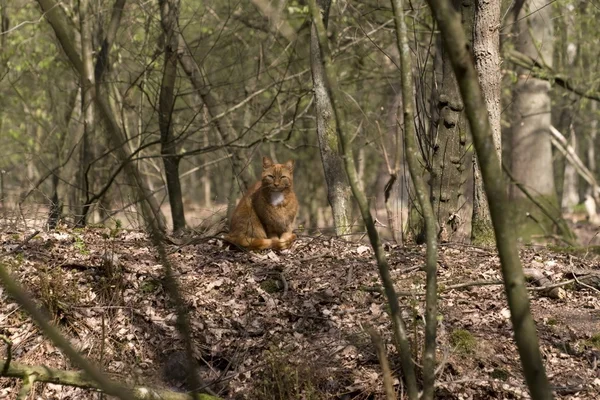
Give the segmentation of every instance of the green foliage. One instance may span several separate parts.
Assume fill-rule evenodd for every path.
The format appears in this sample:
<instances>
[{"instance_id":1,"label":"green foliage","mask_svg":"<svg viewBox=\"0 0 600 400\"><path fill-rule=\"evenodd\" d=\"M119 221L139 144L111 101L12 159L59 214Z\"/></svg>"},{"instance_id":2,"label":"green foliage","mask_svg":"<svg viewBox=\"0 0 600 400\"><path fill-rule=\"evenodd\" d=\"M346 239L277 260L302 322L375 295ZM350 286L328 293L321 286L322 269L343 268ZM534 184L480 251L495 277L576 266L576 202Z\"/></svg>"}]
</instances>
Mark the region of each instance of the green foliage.
<instances>
[{"instance_id":1,"label":"green foliage","mask_svg":"<svg viewBox=\"0 0 600 400\"><path fill-rule=\"evenodd\" d=\"M596 348L596 349L600 349L600 333L598 333L594 335L586 342L590 345Z\"/></svg>"},{"instance_id":2,"label":"green foliage","mask_svg":"<svg viewBox=\"0 0 600 400\"><path fill-rule=\"evenodd\" d=\"M265 366L263 370L259 372L259 376L256 382L254 392L251 397L259 399L286 400L298 399L307 400L318 400L330 398L326 395L319 392L319 386L325 383L325 376L319 374L322 368L305 362L301 363L294 363L290 361L291 356L284 351L275 348L266 352L265 357Z\"/></svg>"},{"instance_id":3,"label":"green foliage","mask_svg":"<svg viewBox=\"0 0 600 400\"><path fill-rule=\"evenodd\" d=\"M89 254L89 251L84 241L81 236L78 235L74 235L74 247L80 254L85 255Z\"/></svg>"},{"instance_id":4,"label":"green foliage","mask_svg":"<svg viewBox=\"0 0 600 400\"><path fill-rule=\"evenodd\" d=\"M497 379L502 381L506 381L509 377L510 376L508 372L504 369L500 368L494 368L490 375L492 379Z\"/></svg>"},{"instance_id":5,"label":"green foliage","mask_svg":"<svg viewBox=\"0 0 600 400\"><path fill-rule=\"evenodd\" d=\"M122 230L122 222L120 219L116 219L114 220L115 224L114 228L111 229L110 233L110 237L112 238L116 238Z\"/></svg>"},{"instance_id":6,"label":"green foliage","mask_svg":"<svg viewBox=\"0 0 600 400\"><path fill-rule=\"evenodd\" d=\"M148 278L143 281L139 287L142 293L152 293L158 288L162 286L162 285L161 281L152 278Z\"/></svg>"},{"instance_id":7,"label":"green foliage","mask_svg":"<svg viewBox=\"0 0 600 400\"><path fill-rule=\"evenodd\" d=\"M462 329L455 329L450 335L450 343L453 347L459 354L466 355L474 353L477 343L476 339L468 330Z\"/></svg>"},{"instance_id":8,"label":"green foliage","mask_svg":"<svg viewBox=\"0 0 600 400\"><path fill-rule=\"evenodd\" d=\"M283 290L283 286L280 280L276 279L268 279L262 282L261 281L260 287L266 292L271 294L274 293L279 292Z\"/></svg>"},{"instance_id":9,"label":"green foliage","mask_svg":"<svg viewBox=\"0 0 600 400\"><path fill-rule=\"evenodd\" d=\"M472 221L472 235L471 233L472 244L478 246L486 246L486 247L495 245L495 236L494 232L493 227L490 221L477 219Z\"/></svg>"}]
</instances>

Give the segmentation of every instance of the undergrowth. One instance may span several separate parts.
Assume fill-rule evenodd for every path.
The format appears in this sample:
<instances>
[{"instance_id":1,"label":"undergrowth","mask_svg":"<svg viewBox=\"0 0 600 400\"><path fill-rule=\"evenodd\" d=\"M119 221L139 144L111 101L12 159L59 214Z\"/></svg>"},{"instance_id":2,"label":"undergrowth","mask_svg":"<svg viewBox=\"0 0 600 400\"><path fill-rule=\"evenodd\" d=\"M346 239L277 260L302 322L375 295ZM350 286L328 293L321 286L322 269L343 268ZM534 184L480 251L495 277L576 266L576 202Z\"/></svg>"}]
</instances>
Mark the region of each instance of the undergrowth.
<instances>
[{"instance_id":1,"label":"undergrowth","mask_svg":"<svg viewBox=\"0 0 600 400\"><path fill-rule=\"evenodd\" d=\"M260 373L253 391L251 398L269 399L276 400L290 400L294 399L313 400L318 400L330 398L324 391L320 389L326 382L327 378L322 366L315 365L305 361L296 363L290 361L290 354L278 349L270 349L265 354L265 364L264 368Z\"/></svg>"}]
</instances>

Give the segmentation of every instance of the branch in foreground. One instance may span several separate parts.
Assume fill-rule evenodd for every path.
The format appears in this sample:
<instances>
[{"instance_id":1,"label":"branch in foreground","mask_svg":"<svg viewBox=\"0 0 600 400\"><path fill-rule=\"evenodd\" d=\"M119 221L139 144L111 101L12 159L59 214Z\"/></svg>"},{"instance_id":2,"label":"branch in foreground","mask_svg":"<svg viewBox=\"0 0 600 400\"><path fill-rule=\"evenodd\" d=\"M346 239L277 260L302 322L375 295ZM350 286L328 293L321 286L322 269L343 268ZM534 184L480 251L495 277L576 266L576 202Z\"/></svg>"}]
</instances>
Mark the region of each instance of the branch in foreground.
<instances>
[{"instance_id":1,"label":"branch in foreground","mask_svg":"<svg viewBox=\"0 0 600 400\"><path fill-rule=\"evenodd\" d=\"M331 94L332 108L337 124L337 132L339 137L343 155L345 168L352 191L358 205L367 230L368 236L376 258L380 276L390 309L395 346L400 355L403 373L409 400L418 399L418 391L414 364L405 322L401 314L398 298L394 288L387 259L378 233L376 229L366 196L359 186L356 167L349 138L347 134L343 112L343 108L339 106L341 97L341 91L337 83L336 74L333 69L331 56L325 28L320 9L317 5L315 0L310 0L309 5L313 23L315 27L320 45L321 57L329 90Z\"/></svg>"},{"instance_id":2,"label":"branch in foreground","mask_svg":"<svg viewBox=\"0 0 600 400\"><path fill-rule=\"evenodd\" d=\"M534 320L531 314L529 297L525 283L525 279L517 248L516 236L510 221L506 216L510 208L502 175L501 164L495 149L489 118L471 55L469 54L467 40L462 26L460 14L455 11L449 0L427 0L438 24L459 85L482 174L483 182L489 205L502 271L506 296L510 310L515 339L527 384L532 398L541 400L552 399L553 395L545 370L538 339Z\"/></svg>"},{"instance_id":3,"label":"branch in foreground","mask_svg":"<svg viewBox=\"0 0 600 400\"><path fill-rule=\"evenodd\" d=\"M100 386L96 382L83 372L77 371L65 371L44 366L31 366L13 361L8 364L5 359L0 362L0 369L3 377L18 378L25 380L32 378L39 382L51 383L94 390L100 390ZM217 400L218 398L210 395L202 394L193 396L168 390L152 388L145 386L136 386L130 390L134 398L140 400Z\"/></svg>"},{"instance_id":4,"label":"branch in foreground","mask_svg":"<svg viewBox=\"0 0 600 400\"><path fill-rule=\"evenodd\" d=\"M423 389L422 400L432 400L434 396L436 353L436 342L438 318L437 301L437 223L433 210L428 188L422 175L422 171L420 167L422 160L420 151L415 143L415 103L414 105L411 57L404 12L403 0L391 0L395 21L397 45L401 61L400 68L402 95L402 103L404 118L404 133L405 155L425 225L426 247L426 269L425 334L423 356Z\"/></svg>"}]
</instances>

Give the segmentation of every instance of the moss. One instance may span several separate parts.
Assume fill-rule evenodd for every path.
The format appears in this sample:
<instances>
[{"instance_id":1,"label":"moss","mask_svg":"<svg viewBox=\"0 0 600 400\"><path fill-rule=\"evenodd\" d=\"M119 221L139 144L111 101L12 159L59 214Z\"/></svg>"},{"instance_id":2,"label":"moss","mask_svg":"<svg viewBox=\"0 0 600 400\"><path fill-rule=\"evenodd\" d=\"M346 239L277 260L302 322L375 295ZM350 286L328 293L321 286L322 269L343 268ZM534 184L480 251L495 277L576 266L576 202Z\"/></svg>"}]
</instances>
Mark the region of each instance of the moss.
<instances>
[{"instance_id":1,"label":"moss","mask_svg":"<svg viewBox=\"0 0 600 400\"><path fill-rule=\"evenodd\" d=\"M594 335L586 342L590 345L596 348L596 349L600 349L600 333L598 333Z\"/></svg>"},{"instance_id":2,"label":"moss","mask_svg":"<svg viewBox=\"0 0 600 400\"><path fill-rule=\"evenodd\" d=\"M421 244L425 242L425 230L424 219L421 211L414 202L410 209L408 220L408 226L407 228L417 244Z\"/></svg>"},{"instance_id":3,"label":"moss","mask_svg":"<svg viewBox=\"0 0 600 400\"><path fill-rule=\"evenodd\" d=\"M483 219L477 219L472 222L472 232L471 236L472 244L478 246L482 246L486 247L495 245L495 236L493 228L491 222Z\"/></svg>"},{"instance_id":4,"label":"moss","mask_svg":"<svg viewBox=\"0 0 600 400\"><path fill-rule=\"evenodd\" d=\"M161 286L161 282L159 280L152 278L150 278L143 281L140 286L140 289L142 293L150 293L154 292L157 288Z\"/></svg>"},{"instance_id":5,"label":"moss","mask_svg":"<svg viewBox=\"0 0 600 400\"><path fill-rule=\"evenodd\" d=\"M267 279L260 284L260 287L266 292L270 294L274 293L279 292L283 289L282 285L280 281L276 279Z\"/></svg>"},{"instance_id":6,"label":"moss","mask_svg":"<svg viewBox=\"0 0 600 400\"><path fill-rule=\"evenodd\" d=\"M450 342L457 352L464 355L473 353L476 347L477 342L475 337L468 331L464 329L458 329L453 331L450 335Z\"/></svg>"},{"instance_id":7,"label":"moss","mask_svg":"<svg viewBox=\"0 0 600 400\"><path fill-rule=\"evenodd\" d=\"M576 214L586 214L587 216L587 210L584 202L579 204L577 204L572 208L572 212Z\"/></svg>"},{"instance_id":8,"label":"moss","mask_svg":"<svg viewBox=\"0 0 600 400\"><path fill-rule=\"evenodd\" d=\"M509 373L505 370L500 368L496 368L490 373L491 378L503 381L506 381L509 377Z\"/></svg>"},{"instance_id":9,"label":"moss","mask_svg":"<svg viewBox=\"0 0 600 400\"><path fill-rule=\"evenodd\" d=\"M542 205L558 223L561 226L556 226L553 220L544 214L540 208L530 200L524 197L511 199L508 218L512 221L516 229L519 239L525 243L531 243L540 237L544 238L550 235L559 234L566 240L573 241L574 237L572 233L562 219L556 196L544 195L540 195L532 198L538 203Z\"/></svg>"},{"instance_id":10,"label":"moss","mask_svg":"<svg viewBox=\"0 0 600 400\"><path fill-rule=\"evenodd\" d=\"M558 321L554 318L549 318L546 323L546 325L550 326L554 326L558 325Z\"/></svg>"}]
</instances>

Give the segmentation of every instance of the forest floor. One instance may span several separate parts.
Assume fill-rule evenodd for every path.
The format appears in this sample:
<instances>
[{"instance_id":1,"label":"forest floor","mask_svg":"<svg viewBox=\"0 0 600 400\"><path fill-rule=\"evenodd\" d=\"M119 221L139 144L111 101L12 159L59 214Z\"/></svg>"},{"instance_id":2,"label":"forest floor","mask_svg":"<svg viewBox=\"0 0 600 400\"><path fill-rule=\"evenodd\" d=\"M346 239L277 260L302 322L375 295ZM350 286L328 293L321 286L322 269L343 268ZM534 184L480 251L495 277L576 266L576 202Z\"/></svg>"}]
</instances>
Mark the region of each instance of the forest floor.
<instances>
[{"instance_id":1,"label":"forest floor","mask_svg":"<svg viewBox=\"0 0 600 400\"><path fill-rule=\"evenodd\" d=\"M371 248L365 244L329 238L302 236L289 251L255 253L230 250L218 239L203 240L199 245L167 246L190 314L194 349L202 377L224 399L383 399L381 371L366 328L370 326L378 330L386 341L392 367L397 371L400 366L390 338L390 322ZM185 374L181 368L183 343L176 330L174 307L163 285L164 271L148 238L141 232L92 228L83 230L64 229L52 232L41 232L27 242L30 231L1 231L1 259L81 353L97 361L114 377L165 388L186 388ZM439 246L439 308L437 399L518 399L527 397L502 285L499 260L494 249L450 244ZM547 372L558 399L600 399L600 296L598 280L561 286L561 298L550 298L540 291L531 291L532 306ZM13 341L13 359L21 363L71 370L76 369L0 287L0 333ZM385 245L410 335L422 347L424 264L425 247ZM524 267L541 270L551 283L566 281L573 271L600 272L599 258L594 251L572 252L533 245L520 250ZM98 394L66 386L35 383L36 399L97 399ZM16 379L0 378L0 398L14 399L21 384ZM402 394L401 382L395 381L396 390ZM453 285L476 283L452 290Z\"/></svg>"}]
</instances>

